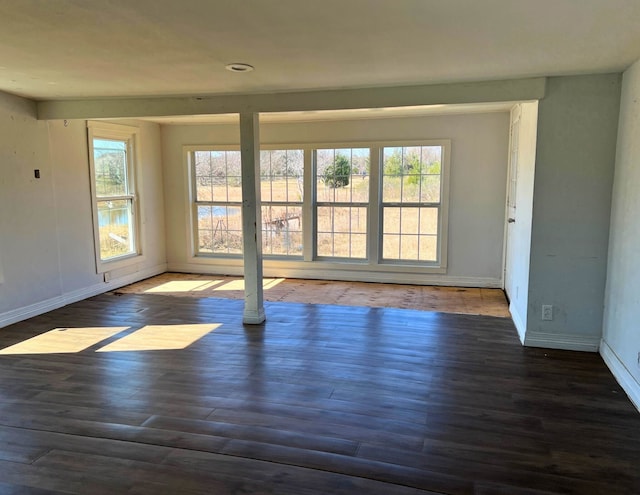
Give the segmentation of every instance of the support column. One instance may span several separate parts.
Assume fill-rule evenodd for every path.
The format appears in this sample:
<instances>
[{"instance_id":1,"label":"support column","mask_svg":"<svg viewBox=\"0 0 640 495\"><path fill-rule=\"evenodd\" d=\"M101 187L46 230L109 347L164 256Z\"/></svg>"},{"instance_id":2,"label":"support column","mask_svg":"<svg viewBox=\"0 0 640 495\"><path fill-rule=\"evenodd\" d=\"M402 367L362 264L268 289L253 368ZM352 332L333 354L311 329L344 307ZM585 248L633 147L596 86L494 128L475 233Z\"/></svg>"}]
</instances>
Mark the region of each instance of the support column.
<instances>
[{"instance_id":1,"label":"support column","mask_svg":"<svg viewBox=\"0 0 640 495\"><path fill-rule=\"evenodd\" d=\"M263 287L262 283L263 275L261 227L261 208L260 171L259 122L259 113L240 113L241 172L242 176L242 211L244 267L245 301L243 317L243 324L259 324L265 321L265 315L263 303Z\"/></svg>"}]
</instances>

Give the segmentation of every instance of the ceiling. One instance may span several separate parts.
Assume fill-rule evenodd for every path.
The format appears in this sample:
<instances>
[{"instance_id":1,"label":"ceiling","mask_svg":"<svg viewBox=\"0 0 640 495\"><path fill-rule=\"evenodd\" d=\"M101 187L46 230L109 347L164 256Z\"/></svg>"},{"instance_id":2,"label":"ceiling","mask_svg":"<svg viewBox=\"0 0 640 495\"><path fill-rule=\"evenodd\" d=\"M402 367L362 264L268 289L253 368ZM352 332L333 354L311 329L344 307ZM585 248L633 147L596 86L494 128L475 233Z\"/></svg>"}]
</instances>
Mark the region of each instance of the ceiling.
<instances>
[{"instance_id":1,"label":"ceiling","mask_svg":"<svg viewBox=\"0 0 640 495\"><path fill-rule=\"evenodd\" d=\"M387 86L504 79L536 76L621 71L640 57L640 0L233 0L0 0L0 90L39 100L140 96L183 96L256 93L305 90ZM252 73L231 73L223 68L230 62L243 62L256 66Z\"/></svg>"}]
</instances>

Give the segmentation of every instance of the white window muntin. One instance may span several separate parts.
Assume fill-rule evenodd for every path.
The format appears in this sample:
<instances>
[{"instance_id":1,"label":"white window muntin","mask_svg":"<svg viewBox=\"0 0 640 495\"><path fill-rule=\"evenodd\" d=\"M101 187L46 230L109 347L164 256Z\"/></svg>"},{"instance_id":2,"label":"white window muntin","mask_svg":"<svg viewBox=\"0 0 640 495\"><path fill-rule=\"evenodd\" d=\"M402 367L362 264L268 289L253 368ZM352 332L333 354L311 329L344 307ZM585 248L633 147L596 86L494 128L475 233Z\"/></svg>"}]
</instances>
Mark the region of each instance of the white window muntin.
<instances>
[{"instance_id":1,"label":"white window muntin","mask_svg":"<svg viewBox=\"0 0 640 495\"><path fill-rule=\"evenodd\" d=\"M410 141L380 141L328 142L309 144L290 143L277 145L269 144L260 145L262 150L302 149L304 153L305 168L304 175L303 226L303 260L289 261L290 257L271 261L301 268L312 261L319 266L325 266L330 270L351 265L357 270L370 269L385 272L393 272L395 266L399 273L416 269L436 273L445 273L447 265L447 253L450 147L450 140L412 140ZM382 149L391 146L442 146L441 194L438 215L438 262L382 260ZM319 258L315 255L316 237L315 219L316 215L315 187L314 183L316 178L313 163L314 150L332 148L366 148L371 148L369 220L368 236L373 240L369 242L367 259L363 260L355 259ZM184 146L189 178L189 221L192 233L191 240L196 239L196 227L193 222L193 210L195 201L193 195L192 150L239 150L237 145ZM213 263L215 258L224 258L223 255L208 256ZM193 244L189 256L197 256Z\"/></svg>"},{"instance_id":2,"label":"white window muntin","mask_svg":"<svg viewBox=\"0 0 640 495\"><path fill-rule=\"evenodd\" d=\"M379 262L383 264L432 266L446 269L447 257L448 208L449 178L449 162L450 140L431 141L384 142L380 144L380 181L379 188L380 206L378 212L378 217L380 232L378 236ZM409 171L400 175L400 188L398 197L390 199L385 190L385 180L393 175L385 172L385 150L400 149L402 154L400 166L405 167L405 149L420 148L422 154L424 148L440 148L440 169L439 173L424 172L422 168L423 164L421 159L418 173ZM417 217L414 221L419 229L422 222L421 215L427 215L428 210L435 210L436 231L432 234L408 233L402 231L403 217L403 212L415 212L413 216ZM385 244L385 236L389 236L390 232L386 232L385 213L396 210L399 217L397 237L399 241L399 255L395 258L388 256L389 250ZM431 176L439 176L437 195L427 194L425 200L421 200L423 184L422 179ZM433 258L421 258L419 242L430 237L434 239L433 254ZM402 250L402 238L416 242L418 254L415 258L403 257ZM405 188L411 179L417 179L419 187L417 199L414 194L405 195Z\"/></svg>"},{"instance_id":3,"label":"white window muntin","mask_svg":"<svg viewBox=\"0 0 640 495\"><path fill-rule=\"evenodd\" d=\"M313 165L313 211L314 257L318 260L340 260L359 263L366 262L369 256L369 223L371 195L370 176L371 147L367 146L339 146L314 146L312 155ZM348 184L326 184L332 182L339 182L347 177L338 172L332 174L333 180L323 178L328 167L336 166L341 157L349 162ZM319 153L324 154L331 163L321 171ZM325 240L330 246L320 246ZM367 181L360 184L359 178ZM339 245L336 252L336 238ZM363 184L366 188L361 191ZM365 162L369 169L365 169Z\"/></svg>"},{"instance_id":4,"label":"white window muntin","mask_svg":"<svg viewBox=\"0 0 640 495\"><path fill-rule=\"evenodd\" d=\"M217 256L238 257L242 256L242 219L241 166L239 149L235 148L213 146L190 151L191 201L191 220L193 227L193 248L196 256ZM198 170L199 160L203 170ZM210 172L205 174L208 163Z\"/></svg>"}]
</instances>

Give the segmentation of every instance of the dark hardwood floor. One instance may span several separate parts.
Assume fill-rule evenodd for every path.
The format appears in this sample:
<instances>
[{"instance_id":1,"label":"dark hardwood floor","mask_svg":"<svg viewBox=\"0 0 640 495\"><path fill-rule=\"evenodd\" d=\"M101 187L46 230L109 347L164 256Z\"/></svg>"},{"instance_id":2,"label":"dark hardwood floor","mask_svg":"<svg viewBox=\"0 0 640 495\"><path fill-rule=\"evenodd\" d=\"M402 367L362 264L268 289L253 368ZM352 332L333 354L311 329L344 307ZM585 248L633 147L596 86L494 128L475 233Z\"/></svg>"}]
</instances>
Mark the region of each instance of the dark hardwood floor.
<instances>
[{"instance_id":1,"label":"dark hardwood floor","mask_svg":"<svg viewBox=\"0 0 640 495\"><path fill-rule=\"evenodd\" d=\"M268 319L264 326L242 327L242 301L104 294L0 330L0 493L23 494L77 493L82 494L474 494L479 495L640 494L640 416L596 354L521 348L510 319L392 309L276 303L266 304Z\"/></svg>"}]
</instances>

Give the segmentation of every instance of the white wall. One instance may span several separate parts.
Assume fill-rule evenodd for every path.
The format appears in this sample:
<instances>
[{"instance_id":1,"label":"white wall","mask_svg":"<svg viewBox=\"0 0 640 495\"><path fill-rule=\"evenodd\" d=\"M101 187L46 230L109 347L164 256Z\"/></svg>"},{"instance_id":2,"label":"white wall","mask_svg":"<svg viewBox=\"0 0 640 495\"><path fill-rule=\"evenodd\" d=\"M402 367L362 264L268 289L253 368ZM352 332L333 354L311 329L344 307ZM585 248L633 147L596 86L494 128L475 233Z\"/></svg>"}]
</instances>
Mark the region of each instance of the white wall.
<instances>
[{"instance_id":1,"label":"white wall","mask_svg":"<svg viewBox=\"0 0 640 495\"><path fill-rule=\"evenodd\" d=\"M2 281L0 285L0 327L63 305L163 271L166 267L164 244L164 213L159 125L139 122L142 166L141 189L144 228L142 240L146 261L116 274L109 284L104 283L102 277L96 273L92 222L86 125L86 121L52 121L48 122L35 120L35 103L24 99L0 93L0 254L2 261ZM34 179L34 169L40 169L41 179Z\"/></svg>"},{"instance_id":2,"label":"white wall","mask_svg":"<svg viewBox=\"0 0 640 495\"><path fill-rule=\"evenodd\" d=\"M58 262L57 233L55 229L55 202L52 170L49 153L48 130L47 123L35 120L35 104L21 98L0 94L0 249L3 266L3 283L0 287L0 313L61 294ZM34 169L40 169L41 179L34 179Z\"/></svg>"},{"instance_id":3,"label":"white wall","mask_svg":"<svg viewBox=\"0 0 640 495\"><path fill-rule=\"evenodd\" d=\"M621 74L606 74L585 76L548 78L545 97L539 104L531 244L531 255L526 345L597 351L602 333L603 307L606 271L611 197L619 110ZM553 305L553 321L541 321L541 307L544 303Z\"/></svg>"},{"instance_id":4,"label":"white wall","mask_svg":"<svg viewBox=\"0 0 640 495\"><path fill-rule=\"evenodd\" d=\"M515 255L508 266L513 282L513 294L510 294L510 311L522 342L524 342L528 311L528 296L533 202L537 133L538 101L518 104L520 108L518 145L517 152L516 214L516 221L513 225L508 242L512 244L512 251Z\"/></svg>"},{"instance_id":5,"label":"white wall","mask_svg":"<svg viewBox=\"0 0 640 495\"><path fill-rule=\"evenodd\" d=\"M637 62L625 72L623 78L612 207L607 280L605 298L604 331L601 353L614 374L639 409L640 407L640 299L640 117L640 61Z\"/></svg>"},{"instance_id":6,"label":"white wall","mask_svg":"<svg viewBox=\"0 0 640 495\"><path fill-rule=\"evenodd\" d=\"M446 275L417 275L413 273L395 275L392 281L501 287L504 222L505 188L507 168L509 114L505 112L368 120L261 123L260 133L263 144L304 144L358 141L451 139L451 166L448 252L448 267ZM233 264L228 262L223 266L212 264L211 260L203 259L194 262L189 260L189 242L186 224L188 218L183 145L239 144L237 124L219 125L170 125L162 127L162 132L167 232L167 256L170 270L233 273ZM311 272L311 267L293 271L284 264L265 260L265 275L326 277L327 273ZM344 269L330 274L335 278L370 280L365 273ZM388 274L376 274L379 279L390 280Z\"/></svg>"}]
</instances>

